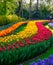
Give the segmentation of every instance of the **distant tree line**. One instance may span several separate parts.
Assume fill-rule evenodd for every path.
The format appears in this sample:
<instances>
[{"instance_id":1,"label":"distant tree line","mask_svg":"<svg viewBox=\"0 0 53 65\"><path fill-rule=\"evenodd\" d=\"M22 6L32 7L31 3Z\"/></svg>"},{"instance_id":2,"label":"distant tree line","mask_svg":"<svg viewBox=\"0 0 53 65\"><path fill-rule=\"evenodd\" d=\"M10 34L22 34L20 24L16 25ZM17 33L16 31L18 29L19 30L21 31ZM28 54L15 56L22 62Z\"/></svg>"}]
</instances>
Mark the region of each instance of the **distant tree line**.
<instances>
[{"instance_id":1,"label":"distant tree line","mask_svg":"<svg viewBox=\"0 0 53 65\"><path fill-rule=\"evenodd\" d=\"M23 17L27 19L46 19L48 15L52 15L53 17L53 0L36 0L37 2L36 3L34 2L35 0L30 0L29 4L28 2L27 4L26 0L1 0L0 3L0 15L6 15L15 14L19 16Z\"/></svg>"}]
</instances>

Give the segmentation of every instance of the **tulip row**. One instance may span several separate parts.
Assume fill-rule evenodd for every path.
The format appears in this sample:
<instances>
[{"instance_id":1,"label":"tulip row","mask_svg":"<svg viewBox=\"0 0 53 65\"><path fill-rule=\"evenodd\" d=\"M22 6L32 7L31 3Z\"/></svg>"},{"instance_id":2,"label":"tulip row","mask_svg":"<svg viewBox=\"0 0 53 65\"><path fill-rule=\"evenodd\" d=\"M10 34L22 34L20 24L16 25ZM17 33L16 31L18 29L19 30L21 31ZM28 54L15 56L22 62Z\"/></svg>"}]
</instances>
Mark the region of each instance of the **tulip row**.
<instances>
[{"instance_id":1,"label":"tulip row","mask_svg":"<svg viewBox=\"0 0 53 65\"><path fill-rule=\"evenodd\" d=\"M38 30L38 29L35 22L31 21L27 24L27 26L25 30L18 33L17 32L18 37L23 38L21 39L25 38L30 37L35 34L37 34Z\"/></svg>"},{"instance_id":2,"label":"tulip row","mask_svg":"<svg viewBox=\"0 0 53 65\"><path fill-rule=\"evenodd\" d=\"M26 46L30 44L35 44L35 42L33 42L28 38L24 40L26 42L20 41L18 43L18 41L12 44L13 45L9 44L5 45L7 46L1 45L0 48L0 52L4 50L5 51L6 50L10 50L10 49L14 50L16 48L17 49L21 47Z\"/></svg>"},{"instance_id":3,"label":"tulip row","mask_svg":"<svg viewBox=\"0 0 53 65\"><path fill-rule=\"evenodd\" d=\"M37 34L32 36L31 38L24 38L24 43L23 41L19 41L18 43L18 41L12 44L13 45L7 44L7 48L8 50L12 48L13 50L15 47L18 48L21 46L21 47L24 46L31 44L34 44L38 42L42 42L42 41L50 39L50 38L52 35L51 31L43 26L42 23L37 22L36 25L38 26L38 30L39 29ZM6 49L3 45L1 46L5 49L4 50ZM0 52L2 48L0 46Z\"/></svg>"},{"instance_id":4,"label":"tulip row","mask_svg":"<svg viewBox=\"0 0 53 65\"><path fill-rule=\"evenodd\" d=\"M0 51L1 53L4 49L4 51L12 49L12 50L17 49L21 47L24 47L25 46L37 44L39 42L34 41L34 40L29 38L25 38L24 41L24 43L22 40L14 42L13 44L6 44L6 47L4 44L0 45ZM43 43L43 40L42 41Z\"/></svg>"},{"instance_id":5,"label":"tulip row","mask_svg":"<svg viewBox=\"0 0 53 65\"><path fill-rule=\"evenodd\" d=\"M35 41L38 41L39 42L43 40L47 40L52 36L52 32L48 29L41 24L43 23L37 22L36 24L38 27L38 33L31 38Z\"/></svg>"},{"instance_id":6,"label":"tulip row","mask_svg":"<svg viewBox=\"0 0 53 65\"><path fill-rule=\"evenodd\" d=\"M4 36L10 33L23 24L28 23L26 22L20 22L18 23L17 23L8 28L4 30L0 31L0 36Z\"/></svg>"},{"instance_id":7,"label":"tulip row","mask_svg":"<svg viewBox=\"0 0 53 65\"><path fill-rule=\"evenodd\" d=\"M14 40L18 41L20 37L21 38L23 39L29 37L37 33L38 31L38 29L35 22L28 22L27 26L25 30L18 33L14 35L15 34L9 35L11 36L0 37L0 42L8 42ZM32 28L32 26L33 26L33 27Z\"/></svg>"},{"instance_id":8,"label":"tulip row","mask_svg":"<svg viewBox=\"0 0 53 65\"><path fill-rule=\"evenodd\" d=\"M7 29L0 31L0 36L4 36L10 33L23 24L28 23L26 22L20 22L18 23L17 23L13 25ZM44 22L46 20L41 20L41 22ZM47 19L46 21L48 21ZM32 22L34 22L33 20ZM30 20L30 22L31 22L31 21ZM39 20L39 22L40 22L40 21Z\"/></svg>"}]
</instances>

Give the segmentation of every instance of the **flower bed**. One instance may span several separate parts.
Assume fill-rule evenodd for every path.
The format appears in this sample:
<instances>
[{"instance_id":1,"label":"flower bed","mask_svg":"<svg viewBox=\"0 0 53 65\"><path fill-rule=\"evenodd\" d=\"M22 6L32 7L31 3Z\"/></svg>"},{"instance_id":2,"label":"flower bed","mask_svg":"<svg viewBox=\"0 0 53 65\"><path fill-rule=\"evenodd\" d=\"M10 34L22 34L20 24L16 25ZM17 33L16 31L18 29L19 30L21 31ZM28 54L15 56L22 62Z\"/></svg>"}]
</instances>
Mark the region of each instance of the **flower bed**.
<instances>
[{"instance_id":1,"label":"flower bed","mask_svg":"<svg viewBox=\"0 0 53 65\"><path fill-rule=\"evenodd\" d=\"M5 45L9 42L10 44L13 44L15 41L20 41L18 40L19 38L26 38L28 42L31 42L31 40L35 42L40 42L45 40L48 40L52 35L51 31L42 25L43 24L38 22L37 23L33 22L28 23L27 27L26 27L26 29L23 31L17 34L17 35L11 35L11 36L7 36L3 38L3 37L0 37L0 45L2 45L2 42ZM32 28L31 26L33 25L34 27ZM35 25L37 25L38 29L36 27ZM32 36L32 38L27 38ZM38 33L37 33L37 30L38 30ZM33 34L35 34L34 36ZM34 24L36 24L34 25ZM32 31L32 30L34 30ZM28 36L28 35L30 35ZM33 35L33 36L32 35ZM25 39L24 39L25 40ZM32 44L33 44L33 43Z\"/></svg>"},{"instance_id":2,"label":"flower bed","mask_svg":"<svg viewBox=\"0 0 53 65\"><path fill-rule=\"evenodd\" d=\"M23 39L29 37L30 37L35 34L37 34L38 30L38 27L37 27L35 22L31 21L32 22L28 22L26 29L24 31L17 33L18 37Z\"/></svg>"},{"instance_id":3,"label":"flower bed","mask_svg":"<svg viewBox=\"0 0 53 65\"><path fill-rule=\"evenodd\" d=\"M53 65L53 55L51 55L47 58L43 59L44 60L39 59L37 63L35 62L30 63L29 65Z\"/></svg>"},{"instance_id":4,"label":"flower bed","mask_svg":"<svg viewBox=\"0 0 53 65\"><path fill-rule=\"evenodd\" d=\"M12 46L8 45L6 50L4 47L0 47L0 65L4 65L2 64L7 65L16 65L18 63L24 62L25 60L29 60L31 58L35 57L40 54L44 52L45 51L47 51L45 50L49 48L51 44L50 40L46 40L48 41L38 42L40 43L30 44L29 46L29 44L25 46L24 46L20 44L20 48L17 44L16 46ZM5 61L4 62L4 60L5 60Z\"/></svg>"},{"instance_id":5,"label":"flower bed","mask_svg":"<svg viewBox=\"0 0 53 65\"><path fill-rule=\"evenodd\" d=\"M27 23L25 22L20 22L18 23L17 23L8 28L4 30L0 31L0 36L4 36L10 33L23 24Z\"/></svg>"},{"instance_id":6,"label":"flower bed","mask_svg":"<svg viewBox=\"0 0 53 65\"><path fill-rule=\"evenodd\" d=\"M13 34L9 36L0 37L0 41L1 39L0 43L3 42L1 43L6 42L4 43L8 42L7 43L14 40L18 41L20 37L22 39L29 37L30 37L38 32L38 29L35 23L36 22L28 22L27 26L25 30L18 33L14 35L15 34ZM32 26L33 26L33 27L32 28Z\"/></svg>"},{"instance_id":7,"label":"flower bed","mask_svg":"<svg viewBox=\"0 0 53 65\"><path fill-rule=\"evenodd\" d=\"M30 23L29 21L25 30L20 32L15 35L14 34L9 36L1 37L0 38L0 65L15 65L16 64L24 61L37 56L38 55L42 53L51 46L51 44L53 44L51 40L52 39L53 39L52 37L51 39L52 36L52 32L48 29L41 24L43 23L38 22L36 23L31 21ZM17 40L17 39L21 38L21 40ZM13 41L11 40L15 40L16 41ZM10 41L10 43L8 43L9 41ZM13 42L11 44L11 41Z\"/></svg>"},{"instance_id":8,"label":"flower bed","mask_svg":"<svg viewBox=\"0 0 53 65\"><path fill-rule=\"evenodd\" d=\"M32 36L32 40L40 42L40 41L47 40L52 36L52 32L48 29L41 24L43 23L38 22L36 23L38 28L38 33L36 35Z\"/></svg>"}]
</instances>

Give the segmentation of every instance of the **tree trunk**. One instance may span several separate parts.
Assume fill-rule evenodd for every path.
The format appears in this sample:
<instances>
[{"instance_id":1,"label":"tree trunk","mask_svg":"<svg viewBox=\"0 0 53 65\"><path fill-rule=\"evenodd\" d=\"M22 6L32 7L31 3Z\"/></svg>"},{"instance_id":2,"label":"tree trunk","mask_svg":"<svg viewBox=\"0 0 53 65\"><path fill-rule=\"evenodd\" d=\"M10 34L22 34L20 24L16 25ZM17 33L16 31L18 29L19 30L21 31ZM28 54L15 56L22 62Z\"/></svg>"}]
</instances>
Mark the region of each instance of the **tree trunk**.
<instances>
[{"instance_id":1,"label":"tree trunk","mask_svg":"<svg viewBox=\"0 0 53 65\"><path fill-rule=\"evenodd\" d=\"M38 12L39 1L40 0L37 0L37 10Z\"/></svg>"},{"instance_id":2,"label":"tree trunk","mask_svg":"<svg viewBox=\"0 0 53 65\"><path fill-rule=\"evenodd\" d=\"M31 12L32 0L30 0L29 11L29 19L31 19Z\"/></svg>"},{"instance_id":3,"label":"tree trunk","mask_svg":"<svg viewBox=\"0 0 53 65\"><path fill-rule=\"evenodd\" d=\"M20 15L23 17L23 8L22 5L23 7L22 0L19 1L18 13Z\"/></svg>"}]
</instances>

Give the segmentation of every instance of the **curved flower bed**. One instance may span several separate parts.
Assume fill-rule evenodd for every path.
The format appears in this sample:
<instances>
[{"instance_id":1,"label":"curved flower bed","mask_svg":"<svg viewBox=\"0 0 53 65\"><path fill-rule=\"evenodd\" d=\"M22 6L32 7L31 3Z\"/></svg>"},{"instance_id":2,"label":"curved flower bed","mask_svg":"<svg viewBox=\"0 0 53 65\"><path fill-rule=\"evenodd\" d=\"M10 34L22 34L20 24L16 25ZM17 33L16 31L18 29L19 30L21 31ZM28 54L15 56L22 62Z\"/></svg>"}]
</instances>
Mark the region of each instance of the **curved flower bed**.
<instances>
[{"instance_id":1,"label":"curved flower bed","mask_svg":"<svg viewBox=\"0 0 53 65\"><path fill-rule=\"evenodd\" d=\"M10 33L23 24L28 23L26 22L19 22L15 24L8 28L4 30L0 31L0 36L4 36Z\"/></svg>"},{"instance_id":2,"label":"curved flower bed","mask_svg":"<svg viewBox=\"0 0 53 65\"><path fill-rule=\"evenodd\" d=\"M49 48L52 43L51 42L51 38L52 34L50 30L43 26L42 23L36 22L38 23L33 22L29 22L27 25L26 29L23 31L19 33L21 35L23 34L23 36L21 36L19 37L21 38L23 39L19 41L16 40L19 38L18 36L20 35L16 34L17 35L5 36L5 38L1 37L0 38L1 39L0 42L0 65L16 65L16 64L24 61L30 59L28 58L33 58L35 55L35 57L43 52L47 49ZM11 41L8 45L7 41L10 41L8 40L12 41L14 38L16 41L17 42L12 42L12 43L11 45Z\"/></svg>"},{"instance_id":3,"label":"curved flower bed","mask_svg":"<svg viewBox=\"0 0 53 65\"><path fill-rule=\"evenodd\" d=\"M18 37L23 38L31 37L32 35L37 34L38 30L38 29L35 22L31 21L32 22L28 22L26 29L24 31L17 33Z\"/></svg>"},{"instance_id":4,"label":"curved flower bed","mask_svg":"<svg viewBox=\"0 0 53 65\"><path fill-rule=\"evenodd\" d=\"M6 49L10 48L9 49L13 48L13 50L16 46L17 48L31 44L35 44L35 43L44 41L50 39L50 38L52 35L51 31L42 25L43 24L38 22L34 24L37 25L38 29L38 33L32 36L32 38L27 38L29 37L26 38L25 36L24 40L23 38L24 42L22 40L20 41L15 41L17 42L10 44L12 43L8 44L6 42L6 44L8 48L7 47ZM4 47L5 50L5 48L1 43L2 47ZM30 28L30 27L29 25L29 29L32 31ZM31 22L30 23L31 25ZM32 23L32 25L33 25L33 24ZM36 28L35 27L35 29L36 29ZM26 33L27 33L27 32L26 31ZM10 37L10 39L11 39L11 38ZM10 47L8 47L8 46L9 46Z\"/></svg>"},{"instance_id":5,"label":"curved flower bed","mask_svg":"<svg viewBox=\"0 0 53 65\"><path fill-rule=\"evenodd\" d=\"M48 29L41 24L43 23L37 22L36 24L38 28L38 33L32 37L32 40L40 42L40 41L47 40L52 36L52 32Z\"/></svg>"},{"instance_id":6,"label":"curved flower bed","mask_svg":"<svg viewBox=\"0 0 53 65\"><path fill-rule=\"evenodd\" d=\"M15 35L13 34L9 36L1 37L0 38L0 42L6 42L14 40L17 40L18 42L19 38L25 39L24 38L30 37L35 34L37 34L38 30L38 29L35 22L28 22L27 26L25 30L20 32ZM32 26L33 26L33 27L32 28Z\"/></svg>"}]
</instances>

